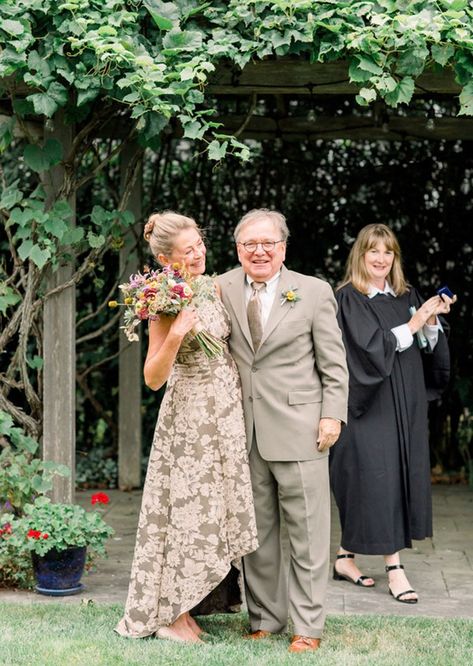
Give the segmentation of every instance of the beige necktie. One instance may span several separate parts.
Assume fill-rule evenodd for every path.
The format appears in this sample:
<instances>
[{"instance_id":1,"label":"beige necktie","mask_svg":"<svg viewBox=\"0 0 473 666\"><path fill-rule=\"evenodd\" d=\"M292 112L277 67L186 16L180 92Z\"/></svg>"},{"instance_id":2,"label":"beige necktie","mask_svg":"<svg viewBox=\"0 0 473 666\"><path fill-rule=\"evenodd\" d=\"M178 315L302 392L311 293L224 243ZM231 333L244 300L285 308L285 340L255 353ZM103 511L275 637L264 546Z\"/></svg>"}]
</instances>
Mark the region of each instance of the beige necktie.
<instances>
[{"instance_id":1,"label":"beige necktie","mask_svg":"<svg viewBox=\"0 0 473 666\"><path fill-rule=\"evenodd\" d=\"M261 310L260 291L264 290L266 286L266 282L256 282L254 281L251 283L252 291L247 307L247 312L249 327L253 343L254 349L256 351L260 345L263 332L262 317Z\"/></svg>"}]
</instances>

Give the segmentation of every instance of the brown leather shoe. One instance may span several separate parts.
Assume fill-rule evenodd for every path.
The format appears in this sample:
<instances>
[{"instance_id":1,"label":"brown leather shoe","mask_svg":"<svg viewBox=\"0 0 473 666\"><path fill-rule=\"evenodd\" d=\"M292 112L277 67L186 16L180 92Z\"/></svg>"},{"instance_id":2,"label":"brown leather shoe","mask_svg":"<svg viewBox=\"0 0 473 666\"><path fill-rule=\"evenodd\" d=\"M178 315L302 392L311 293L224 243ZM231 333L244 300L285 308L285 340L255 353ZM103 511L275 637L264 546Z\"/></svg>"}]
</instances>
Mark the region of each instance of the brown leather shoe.
<instances>
[{"instance_id":1,"label":"brown leather shoe","mask_svg":"<svg viewBox=\"0 0 473 666\"><path fill-rule=\"evenodd\" d=\"M294 653L298 653L318 649L320 646L321 639L317 638L312 638L299 635L294 635L291 641L290 647L288 649L289 652Z\"/></svg>"},{"instance_id":2,"label":"brown leather shoe","mask_svg":"<svg viewBox=\"0 0 473 666\"><path fill-rule=\"evenodd\" d=\"M245 635L244 634L243 638L249 640L258 640L266 638L272 635L272 633L268 631L264 630L258 630Z\"/></svg>"}]
</instances>

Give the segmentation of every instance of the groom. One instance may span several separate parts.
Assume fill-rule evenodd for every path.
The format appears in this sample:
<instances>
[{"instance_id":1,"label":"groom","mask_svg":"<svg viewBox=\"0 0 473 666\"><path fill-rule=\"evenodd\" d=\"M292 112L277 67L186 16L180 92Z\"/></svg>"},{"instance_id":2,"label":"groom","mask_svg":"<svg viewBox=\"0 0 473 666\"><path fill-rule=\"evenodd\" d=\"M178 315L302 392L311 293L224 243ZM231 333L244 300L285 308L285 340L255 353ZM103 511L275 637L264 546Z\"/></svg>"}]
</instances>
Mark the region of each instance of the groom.
<instances>
[{"instance_id":1,"label":"groom","mask_svg":"<svg viewBox=\"0 0 473 666\"><path fill-rule=\"evenodd\" d=\"M234 232L241 267L230 271L219 278L223 301L232 319L230 347L241 377L248 447L260 548L244 558L245 588L252 633L247 637L257 640L285 630L289 614L295 631L288 651L301 652L318 649L325 619L324 603L328 576L330 529L330 502L328 476L328 450L338 439L342 423L346 421L348 379L344 349L336 317L336 303L330 286L322 280L290 271L283 264L289 232L283 214L260 208L251 211L242 218ZM280 542L281 516L285 520L289 541L289 574L287 578Z\"/></svg>"}]
</instances>

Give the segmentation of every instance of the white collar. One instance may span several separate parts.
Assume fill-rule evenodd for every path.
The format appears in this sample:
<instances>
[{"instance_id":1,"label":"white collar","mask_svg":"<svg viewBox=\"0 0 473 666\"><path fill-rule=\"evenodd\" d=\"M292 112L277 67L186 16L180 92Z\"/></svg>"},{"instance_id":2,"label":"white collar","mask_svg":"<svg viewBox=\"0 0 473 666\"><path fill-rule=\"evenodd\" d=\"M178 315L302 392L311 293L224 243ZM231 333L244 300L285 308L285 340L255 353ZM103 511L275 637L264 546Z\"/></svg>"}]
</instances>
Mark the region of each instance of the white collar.
<instances>
[{"instance_id":1,"label":"white collar","mask_svg":"<svg viewBox=\"0 0 473 666\"><path fill-rule=\"evenodd\" d=\"M389 283L385 281L384 291L378 288L371 284L369 286L368 296L370 299L379 294L392 295L390 296L396 297L396 295Z\"/></svg>"},{"instance_id":2,"label":"white collar","mask_svg":"<svg viewBox=\"0 0 473 666\"><path fill-rule=\"evenodd\" d=\"M279 279L281 272L282 271L278 271L270 280L266 281L266 289L274 284ZM247 274L245 274L247 284L251 286L253 279Z\"/></svg>"}]
</instances>

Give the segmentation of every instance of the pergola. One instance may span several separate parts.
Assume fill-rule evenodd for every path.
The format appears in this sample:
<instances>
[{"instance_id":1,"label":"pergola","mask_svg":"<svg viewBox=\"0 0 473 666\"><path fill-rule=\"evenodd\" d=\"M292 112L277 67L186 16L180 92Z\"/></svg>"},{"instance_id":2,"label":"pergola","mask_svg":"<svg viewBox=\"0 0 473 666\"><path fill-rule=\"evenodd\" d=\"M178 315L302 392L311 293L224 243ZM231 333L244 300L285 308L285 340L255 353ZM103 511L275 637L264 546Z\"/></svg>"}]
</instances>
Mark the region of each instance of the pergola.
<instances>
[{"instance_id":1,"label":"pergola","mask_svg":"<svg viewBox=\"0 0 473 666\"><path fill-rule=\"evenodd\" d=\"M344 99L352 98L359 92L359 86L350 82L348 74L348 63L341 61L323 64L311 63L301 58L288 57L250 63L241 71L223 66L217 70L209 86L209 92L219 97L248 97L248 110L246 114L226 116L219 118L228 132L240 132L239 137L261 140L279 137L286 141L294 141L341 138L379 140L429 139L438 140L473 139L473 118L462 116L436 117L406 113L405 107L399 110L389 109L383 104L374 103L368 112L352 115L335 115L329 112ZM425 72L416 80L415 99L452 101L462 89L455 81L453 71L440 69ZM312 105L325 109L324 113L300 116L291 113L290 100L299 96L308 96ZM255 115L256 98L274 96L278 113L269 115Z\"/></svg>"},{"instance_id":2,"label":"pergola","mask_svg":"<svg viewBox=\"0 0 473 666\"><path fill-rule=\"evenodd\" d=\"M324 64L311 63L305 58L283 57L249 63L243 70L225 64L216 69L206 91L223 102L229 101L242 111L221 114L222 130L241 138L261 140L278 138L290 142L326 139L385 140L473 140L473 118L451 116L435 117L424 110L437 101L450 104L461 91L450 69L440 69L424 72L416 81L415 100L426 100L428 104L421 113L410 113L406 108L390 109L380 102L353 112L340 114L333 111L358 93L359 87L349 81L347 62L341 61ZM44 308L44 376L43 404L44 410L43 459L64 463L74 470L75 458L75 317L75 287L70 286L46 300ZM141 485L141 380L142 364L140 345L128 344L120 334L119 379L119 487L127 490ZM138 221L136 231L141 231L141 169L136 157L136 146L130 143L120 154L122 182L131 167L134 171L134 178L128 201L128 208ZM74 142L74 127L64 123L60 112L54 120L54 129L31 127L35 134L60 139L66 155ZM130 232L120 255L120 269L129 274L138 269L133 236ZM54 501L74 501L74 475L70 479L56 478L53 495ZM45 173L43 182L52 195L60 190L67 165L62 164ZM69 266L64 266L52 277L58 284L67 281L73 269ZM302 115L297 102L302 96L306 103ZM120 132L120 127L110 124L110 131ZM263 104L270 98L271 105Z\"/></svg>"}]
</instances>

